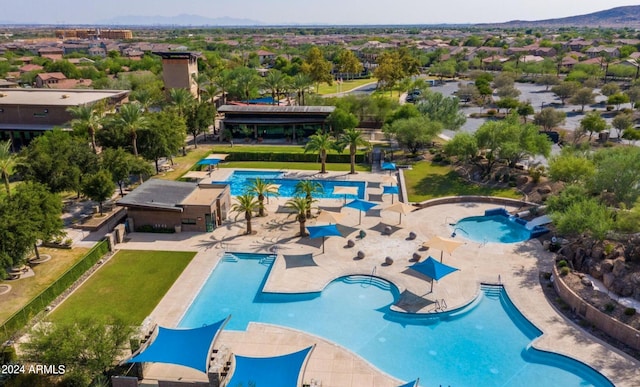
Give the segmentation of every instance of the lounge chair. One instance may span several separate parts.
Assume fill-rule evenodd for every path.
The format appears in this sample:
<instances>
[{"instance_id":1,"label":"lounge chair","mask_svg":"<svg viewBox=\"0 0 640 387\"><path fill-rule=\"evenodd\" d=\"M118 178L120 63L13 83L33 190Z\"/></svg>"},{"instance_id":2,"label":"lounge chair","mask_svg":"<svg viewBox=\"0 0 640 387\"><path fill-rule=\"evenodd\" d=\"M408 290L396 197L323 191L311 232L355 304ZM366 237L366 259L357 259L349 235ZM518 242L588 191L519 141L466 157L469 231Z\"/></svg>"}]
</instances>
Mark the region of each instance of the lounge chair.
<instances>
[{"instance_id":1,"label":"lounge chair","mask_svg":"<svg viewBox=\"0 0 640 387\"><path fill-rule=\"evenodd\" d=\"M359 238L362 239L364 239L366 236L366 232L364 230L360 230L359 234Z\"/></svg>"}]
</instances>

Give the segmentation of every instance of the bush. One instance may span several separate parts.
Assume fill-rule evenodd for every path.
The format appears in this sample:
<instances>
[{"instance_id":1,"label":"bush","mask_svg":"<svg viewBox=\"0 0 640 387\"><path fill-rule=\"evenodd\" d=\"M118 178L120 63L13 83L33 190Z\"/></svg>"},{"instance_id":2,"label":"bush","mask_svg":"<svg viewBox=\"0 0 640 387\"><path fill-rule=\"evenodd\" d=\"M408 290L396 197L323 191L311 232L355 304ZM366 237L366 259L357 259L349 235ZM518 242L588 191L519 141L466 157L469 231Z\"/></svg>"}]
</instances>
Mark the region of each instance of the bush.
<instances>
[{"instance_id":1,"label":"bush","mask_svg":"<svg viewBox=\"0 0 640 387\"><path fill-rule=\"evenodd\" d=\"M606 313L610 313L614 311L616 307L616 305L614 303L610 302L605 305L604 310Z\"/></svg>"},{"instance_id":2,"label":"bush","mask_svg":"<svg viewBox=\"0 0 640 387\"><path fill-rule=\"evenodd\" d=\"M627 307L626 309L625 307L624 314L627 316L632 316L636 314L636 309L631 307Z\"/></svg>"},{"instance_id":3,"label":"bush","mask_svg":"<svg viewBox=\"0 0 640 387\"><path fill-rule=\"evenodd\" d=\"M16 352L13 346L6 346L8 347L4 347L0 353L0 364L11 364L16 362L17 358Z\"/></svg>"},{"instance_id":4,"label":"bush","mask_svg":"<svg viewBox=\"0 0 640 387\"><path fill-rule=\"evenodd\" d=\"M614 249L615 248L613 244L609 243L606 243L604 247L604 251L605 255L608 255L612 253Z\"/></svg>"},{"instance_id":5,"label":"bush","mask_svg":"<svg viewBox=\"0 0 640 387\"><path fill-rule=\"evenodd\" d=\"M567 261L563 259L564 260L560 260L557 264L558 267L561 268L568 267L568 265Z\"/></svg>"},{"instance_id":6,"label":"bush","mask_svg":"<svg viewBox=\"0 0 640 387\"><path fill-rule=\"evenodd\" d=\"M486 116L492 117L496 115L497 113L498 112L494 109L489 109L486 114L488 115Z\"/></svg>"},{"instance_id":7,"label":"bush","mask_svg":"<svg viewBox=\"0 0 640 387\"><path fill-rule=\"evenodd\" d=\"M612 105L608 105L607 104L606 109L607 112L612 111L614 110L614 106Z\"/></svg>"},{"instance_id":8,"label":"bush","mask_svg":"<svg viewBox=\"0 0 640 387\"><path fill-rule=\"evenodd\" d=\"M560 271L560 275L563 276L565 276L569 274L570 270L568 267L562 267Z\"/></svg>"},{"instance_id":9,"label":"bush","mask_svg":"<svg viewBox=\"0 0 640 387\"><path fill-rule=\"evenodd\" d=\"M550 280L552 275L553 274L549 272L545 272L544 274L543 272L543 278L546 280Z\"/></svg>"}]
</instances>

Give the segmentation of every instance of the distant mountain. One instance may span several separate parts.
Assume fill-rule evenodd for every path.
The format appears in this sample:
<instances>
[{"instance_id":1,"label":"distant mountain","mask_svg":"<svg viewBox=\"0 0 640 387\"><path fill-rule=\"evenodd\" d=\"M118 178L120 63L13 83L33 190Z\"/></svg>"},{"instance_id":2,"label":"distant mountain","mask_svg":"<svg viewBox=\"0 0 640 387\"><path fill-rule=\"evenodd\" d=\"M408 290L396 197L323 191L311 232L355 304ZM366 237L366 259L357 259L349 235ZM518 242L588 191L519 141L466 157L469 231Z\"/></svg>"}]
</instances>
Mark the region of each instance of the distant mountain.
<instances>
[{"instance_id":1,"label":"distant mountain","mask_svg":"<svg viewBox=\"0 0 640 387\"><path fill-rule=\"evenodd\" d=\"M264 25L259 21L248 19L241 19L226 17L210 18L198 15L186 14L181 14L176 16L136 16L132 15L116 17L98 21L97 24L106 25L120 25L143 26L247 26Z\"/></svg>"},{"instance_id":2,"label":"distant mountain","mask_svg":"<svg viewBox=\"0 0 640 387\"><path fill-rule=\"evenodd\" d=\"M631 27L640 28L640 6L623 6L583 15L552 19L534 21L516 20L503 23L488 23L478 24L475 26L486 26L512 28L517 27L561 27L565 26L588 27L614 27L618 28Z\"/></svg>"}]
</instances>

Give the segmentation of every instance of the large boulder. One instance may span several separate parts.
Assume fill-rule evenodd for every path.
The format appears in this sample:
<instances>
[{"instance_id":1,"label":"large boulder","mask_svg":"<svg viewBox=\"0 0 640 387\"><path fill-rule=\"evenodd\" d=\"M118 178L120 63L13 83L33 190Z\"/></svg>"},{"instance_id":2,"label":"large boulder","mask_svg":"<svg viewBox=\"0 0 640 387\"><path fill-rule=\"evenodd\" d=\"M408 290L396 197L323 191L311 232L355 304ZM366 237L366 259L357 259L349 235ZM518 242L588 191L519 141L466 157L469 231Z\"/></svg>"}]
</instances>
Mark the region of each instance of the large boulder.
<instances>
[{"instance_id":1,"label":"large boulder","mask_svg":"<svg viewBox=\"0 0 640 387\"><path fill-rule=\"evenodd\" d=\"M626 264L625 259L620 257L615 259L613 265L612 273L617 277L619 277L623 276L626 272Z\"/></svg>"},{"instance_id":2,"label":"large boulder","mask_svg":"<svg viewBox=\"0 0 640 387\"><path fill-rule=\"evenodd\" d=\"M614 261L610 259L605 259L601 264L600 266L603 273L608 273L612 271L614 266Z\"/></svg>"},{"instance_id":3,"label":"large boulder","mask_svg":"<svg viewBox=\"0 0 640 387\"><path fill-rule=\"evenodd\" d=\"M591 257L592 257L599 260L604 258L604 250L602 247L596 246L591 251Z\"/></svg>"},{"instance_id":4,"label":"large boulder","mask_svg":"<svg viewBox=\"0 0 640 387\"><path fill-rule=\"evenodd\" d=\"M607 273L602 276L602 280L604 284L604 286L608 289L610 289L612 285L615 280L615 275L614 277L613 273Z\"/></svg>"},{"instance_id":5,"label":"large boulder","mask_svg":"<svg viewBox=\"0 0 640 387\"><path fill-rule=\"evenodd\" d=\"M537 192L542 195L549 194L552 192L552 188L550 186L545 184L537 188Z\"/></svg>"},{"instance_id":6,"label":"large boulder","mask_svg":"<svg viewBox=\"0 0 640 387\"><path fill-rule=\"evenodd\" d=\"M601 264L595 264L590 266L589 273L593 278L600 280L602 280L604 273L603 273Z\"/></svg>"}]
</instances>

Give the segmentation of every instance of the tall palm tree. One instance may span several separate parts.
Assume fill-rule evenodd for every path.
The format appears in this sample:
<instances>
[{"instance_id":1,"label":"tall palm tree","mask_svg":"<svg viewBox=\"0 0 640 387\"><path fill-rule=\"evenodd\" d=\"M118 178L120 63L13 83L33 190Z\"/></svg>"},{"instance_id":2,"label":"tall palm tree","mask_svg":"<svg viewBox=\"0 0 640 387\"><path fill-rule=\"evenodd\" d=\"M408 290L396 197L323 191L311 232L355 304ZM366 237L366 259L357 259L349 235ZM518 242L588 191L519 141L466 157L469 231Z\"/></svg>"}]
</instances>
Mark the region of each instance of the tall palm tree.
<instances>
[{"instance_id":1,"label":"tall palm tree","mask_svg":"<svg viewBox=\"0 0 640 387\"><path fill-rule=\"evenodd\" d=\"M298 73L292 78L291 83L291 88L296 90L297 96L297 101L298 105L305 105L305 92L309 90L310 86L312 85L312 81L306 74L302 73Z\"/></svg>"},{"instance_id":2,"label":"tall palm tree","mask_svg":"<svg viewBox=\"0 0 640 387\"><path fill-rule=\"evenodd\" d=\"M71 122L71 125L74 130L86 130L90 138L93 151L97 154L96 136L96 132L101 126L101 118L93 105L81 105L77 106L72 106L67 109L74 118Z\"/></svg>"},{"instance_id":3,"label":"tall palm tree","mask_svg":"<svg viewBox=\"0 0 640 387\"><path fill-rule=\"evenodd\" d=\"M220 89L222 96L222 104L226 104L226 94L233 85L234 84L234 80L229 70L222 70L213 80L214 84Z\"/></svg>"},{"instance_id":4,"label":"tall palm tree","mask_svg":"<svg viewBox=\"0 0 640 387\"><path fill-rule=\"evenodd\" d=\"M272 100L272 104L276 104L276 100L277 101L282 90L286 88L287 79L287 75L276 69L271 69L266 75L263 80L263 86L271 91Z\"/></svg>"},{"instance_id":5,"label":"tall palm tree","mask_svg":"<svg viewBox=\"0 0 640 387\"><path fill-rule=\"evenodd\" d=\"M209 83L204 86L203 92L203 96L204 96L208 99L210 104L213 105L215 96L220 92L220 91L219 87L215 84L213 83Z\"/></svg>"},{"instance_id":6,"label":"tall palm tree","mask_svg":"<svg viewBox=\"0 0 640 387\"><path fill-rule=\"evenodd\" d=\"M180 117L185 118L188 111L195 101L193 96L189 90L181 88L174 88L169 90L169 95L172 105L175 106Z\"/></svg>"},{"instance_id":7,"label":"tall palm tree","mask_svg":"<svg viewBox=\"0 0 640 387\"><path fill-rule=\"evenodd\" d=\"M131 92L130 99L139 103L144 112L148 111L150 107L157 103L156 99L149 89L139 89Z\"/></svg>"},{"instance_id":8,"label":"tall palm tree","mask_svg":"<svg viewBox=\"0 0 640 387\"><path fill-rule=\"evenodd\" d=\"M302 180L297 183L295 187L295 191L296 195L304 196L304 199L308 202L307 212L306 214L307 218L311 218L311 211L312 203L316 200L312 199L315 194L323 192L323 187L319 182L311 180Z\"/></svg>"},{"instance_id":9,"label":"tall palm tree","mask_svg":"<svg viewBox=\"0 0 640 387\"><path fill-rule=\"evenodd\" d=\"M246 193L235 197L237 203L234 203L231 207L231 212L237 212L238 214L235 219L243 213L247 224L246 234L252 234L252 228L251 221L253 213L259 206L258 200L250 193Z\"/></svg>"},{"instance_id":10,"label":"tall palm tree","mask_svg":"<svg viewBox=\"0 0 640 387\"><path fill-rule=\"evenodd\" d=\"M326 164L327 152L332 149L336 150L337 146L333 137L328 133L324 133L319 131L315 134L310 136L304 150L305 153L310 152L317 152L319 156L321 163L321 169L320 173L326 173Z\"/></svg>"},{"instance_id":11,"label":"tall palm tree","mask_svg":"<svg viewBox=\"0 0 640 387\"><path fill-rule=\"evenodd\" d=\"M124 129L130 133L131 137L134 156L138 157L137 140L137 130L148 124L148 120L144 115L144 113L140 105L136 103L130 103L121 106L116 122L121 125Z\"/></svg>"},{"instance_id":12,"label":"tall palm tree","mask_svg":"<svg viewBox=\"0 0 640 387\"><path fill-rule=\"evenodd\" d=\"M370 143L362 137L362 132L357 130L354 128L348 128L342 133L337 142L339 145L340 149L344 149L344 147L349 146L351 168L350 170L350 174L355 174L355 158L358 146L365 146L368 148L370 147Z\"/></svg>"},{"instance_id":13,"label":"tall palm tree","mask_svg":"<svg viewBox=\"0 0 640 387\"><path fill-rule=\"evenodd\" d=\"M260 79L259 79L256 71L252 69L246 68L236 73L235 82L238 90L245 101L248 102L251 98L252 91L259 85Z\"/></svg>"},{"instance_id":14,"label":"tall palm tree","mask_svg":"<svg viewBox=\"0 0 640 387\"><path fill-rule=\"evenodd\" d=\"M265 209L264 200L267 194L272 194L277 195L277 191L274 185L260 178L256 178L248 189L248 193L257 195L258 201L258 217L265 217Z\"/></svg>"},{"instance_id":15,"label":"tall palm tree","mask_svg":"<svg viewBox=\"0 0 640 387\"><path fill-rule=\"evenodd\" d=\"M9 179L12 174L17 161L16 160L16 155L11 152L11 142L12 141L8 140L0 143L0 172L2 176L7 194L9 198L11 195L10 188Z\"/></svg>"},{"instance_id":16,"label":"tall palm tree","mask_svg":"<svg viewBox=\"0 0 640 387\"><path fill-rule=\"evenodd\" d=\"M308 214L310 214L311 208L309 201L304 197L298 196L290 199L285 203L285 207L294 211L292 212L296 217L296 219L299 223L299 236L303 237L307 235L305 225L306 221L309 217Z\"/></svg>"}]
</instances>

